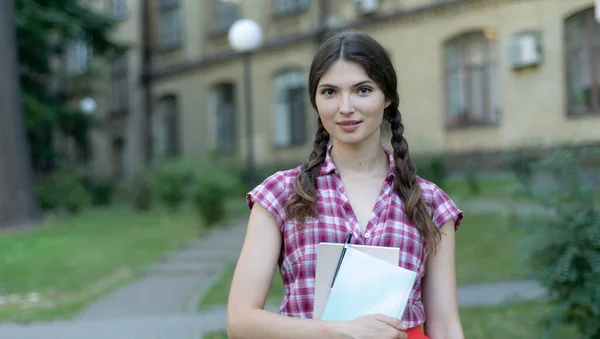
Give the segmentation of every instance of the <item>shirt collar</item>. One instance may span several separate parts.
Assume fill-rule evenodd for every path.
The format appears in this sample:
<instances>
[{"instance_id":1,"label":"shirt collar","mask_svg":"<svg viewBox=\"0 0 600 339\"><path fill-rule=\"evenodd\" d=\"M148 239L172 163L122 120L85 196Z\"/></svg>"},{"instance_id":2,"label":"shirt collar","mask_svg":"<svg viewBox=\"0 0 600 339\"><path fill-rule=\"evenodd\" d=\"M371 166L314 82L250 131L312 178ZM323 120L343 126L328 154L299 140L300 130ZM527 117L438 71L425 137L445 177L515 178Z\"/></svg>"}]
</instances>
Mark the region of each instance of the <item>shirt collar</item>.
<instances>
[{"instance_id":1,"label":"shirt collar","mask_svg":"<svg viewBox=\"0 0 600 339\"><path fill-rule=\"evenodd\" d=\"M324 162L322 163L320 173L321 176L326 175L333 173L337 173L339 176L339 172L336 167L332 159L331 155L331 151L333 144L329 144L327 150ZM388 173L387 178L395 177L395 163L393 154L388 148L384 147L384 151L388 157L389 163L389 169Z\"/></svg>"}]
</instances>

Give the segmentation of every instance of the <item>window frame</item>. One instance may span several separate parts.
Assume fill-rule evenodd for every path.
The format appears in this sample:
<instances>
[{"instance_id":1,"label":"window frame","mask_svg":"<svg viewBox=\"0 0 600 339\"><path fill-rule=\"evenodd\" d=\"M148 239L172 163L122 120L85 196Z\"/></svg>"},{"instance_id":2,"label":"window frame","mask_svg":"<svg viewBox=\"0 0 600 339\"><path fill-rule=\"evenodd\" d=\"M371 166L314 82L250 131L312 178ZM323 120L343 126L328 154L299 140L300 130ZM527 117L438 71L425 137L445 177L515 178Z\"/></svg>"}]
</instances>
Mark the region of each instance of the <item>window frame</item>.
<instances>
[{"instance_id":1,"label":"window frame","mask_svg":"<svg viewBox=\"0 0 600 339\"><path fill-rule=\"evenodd\" d=\"M311 2L310 0L272 0L271 2L272 16L275 18L279 18L293 16L301 14L305 12L310 8ZM293 3L295 4L288 9L282 8L285 6L281 5L285 2Z\"/></svg>"},{"instance_id":2,"label":"window frame","mask_svg":"<svg viewBox=\"0 0 600 339\"><path fill-rule=\"evenodd\" d=\"M114 57L111 63L111 96L110 111L112 116L122 116L127 114L130 109L130 99L129 76L129 60L127 52Z\"/></svg>"},{"instance_id":3,"label":"window frame","mask_svg":"<svg viewBox=\"0 0 600 339\"><path fill-rule=\"evenodd\" d=\"M596 22L593 7L589 7L578 11L570 15L564 20L563 25L564 32L563 39L565 55L564 67L565 77L566 113L567 117L572 118L576 118L594 116L600 115L600 34L594 39L594 33L600 33L600 24ZM570 64L572 56L581 51L587 54L587 66L585 69L590 75L589 85L590 91L588 102L585 103L584 109L580 111L574 106L573 95L575 91L575 86L571 83L573 79ZM569 30L568 26L571 20L575 20L580 16L584 17L585 31L584 45L574 47L568 42L574 40L569 38Z\"/></svg>"},{"instance_id":4,"label":"window frame","mask_svg":"<svg viewBox=\"0 0 600 339\"><path fill-rule=\"evenodd\" d=\"M211 12L212 16L210 22L210 27L209 31L211 36L222 36L227 34L229 29L234 22L241 18L241 7L239 3L223 1L224 0L211 0L211 7L212 5ZM220 14L223 14L219 10L218 6L222 5L235 7L235 17L232 16L233 19L224 20L220 18ZM227 24L222 24L224 22Z\"/></svg>"},{"instance_id":5,"label":"window frame","mask_svg":"<svg viewBox=\"0 0 600 339\"><path fill-rule=\"evenodd\" d=\"M484 127L488 126L493 127L499 124L501 107L500 100L500 70L497 55L498 46L494 38L486 37L485 30L481 29L461 33L450 38L443 45L444 95L444 101L445 123L446 127L451 129L478 126ZM465 110L473 110L473 101L474 87L471 82L476 71L480 72L483 97L477 103L482 109L480 119L472 112L464 114L455 114L451 105L452 97L450 91L452 75L458 76L461 86L461 96L460 100L464 106ZM481 62L475 62L471 60L474 55L471 49L479 38L486 43L482 46ZM456 65L451 65L452 62L449 58L449 49L456 45L457 51Z\"/></svg>"},{"instance_id":6,"label":"window frame","mask_svg":"<svg viewBox=\"0 0 600 339\"><path fill-rule=\"evenodd\" d=\"M274 129L273 142L276 148L282 148L303 147L308 141L308 99L308 90L306 82L307 76L306 72L300 68L286 68L275 73L272 79L274 97L273 98L273 111L275 115L274 120L275 124ZM302 123L302 138L295 138L294 126L297 126L292 116L293 112L289 100L285 101L287 95L296 90L300 90L304 92ZM276 133L283 128L286 130L285 138Z\"/></svg>"},{"instance_id":7,"label":"window frame","mask_svg":"<svg viewBox=\"0 0 600 339\"><path fill-rule=\"evenodd\" d=\"M160 51L165 52L180 48L183 43L183 21L181 0L158 0L157 27L158 25L157 34L157 44ZM166 41L165 34L166 18L170 15L174 17L170 19L177 18L175 20L177 27L173 28L176 30L168 32L169 34L174 36L173 41Z\"/></svg>"}]
</instances>

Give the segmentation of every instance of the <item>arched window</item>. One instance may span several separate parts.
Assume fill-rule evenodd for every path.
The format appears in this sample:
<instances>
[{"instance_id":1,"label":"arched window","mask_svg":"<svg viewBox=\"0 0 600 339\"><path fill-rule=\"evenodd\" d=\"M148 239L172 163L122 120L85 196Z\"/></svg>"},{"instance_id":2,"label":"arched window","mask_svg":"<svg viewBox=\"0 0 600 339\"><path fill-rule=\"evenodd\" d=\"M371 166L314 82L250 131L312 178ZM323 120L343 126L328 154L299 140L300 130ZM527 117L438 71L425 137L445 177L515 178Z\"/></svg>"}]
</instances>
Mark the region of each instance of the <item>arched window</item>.
<instances>
[{"instance_id":1,"label":"arched window","mask_svg":"<svg viewBox=\"0 0 600 339\"><path fill-rule=\"evenodd\" d=\"M452 126L460 125L481 124L493 124L497 122L499 106L498 97L498 83L496 49L492 37L481 32L473 32L458 36L445 44L446 98L447 123Z\"/></svg>"},{"instance_id":2,"label":"arched window","mask_svg":"<svg viewBox=\"0 0 600 339\"><path fill-rule=\"evenodd\" d=\"M178 156L180 152L179 145L179 117L177 97L173 95L163 96L159 101L157 115L155 116L154 127L155 151L159 156L170 157L174 157Z\"/></svg>"},{"instance_id":3,"label":"arched window","mask_svg":"<svg viewBox=\"0 0 600 339\"><path fill-rule=\"evenodd\" d=\"M593 8L590 8L580 12L568 18L565 23L565 28L566 32L565 36L567 67L568 99L568 113L572 115L577 115L600 112L600 25L595 21Z\"/></svg>"},{"instance_id":4,"label":"arched window","mask_svg":"<svg viewBox=\"0 0 600 339\"><path fill-rule=\"evenodd\" d=\"M212 102L211 112L213 116L213 127L216 138L216 148L219 152L227 154L234 152L237 148L238 141L237 128L237 119L235 99L235 86L231 83L218 84L213 88L211 100Z\"/></svg>"},{"instance_id":5,"label":"arched window","mask_svg":"<svg viewBox=\"0 0 600 339\"><path fill-rule=\"evenodd\" d=\"M273 81L275 97L274 108L275 106L275 144L278 146L288 146L303 145L306 141L306 111L307 91L306 82L307 80L305 72L298 70L286 70L276 74Z\"/></svg>"}]
</instances>

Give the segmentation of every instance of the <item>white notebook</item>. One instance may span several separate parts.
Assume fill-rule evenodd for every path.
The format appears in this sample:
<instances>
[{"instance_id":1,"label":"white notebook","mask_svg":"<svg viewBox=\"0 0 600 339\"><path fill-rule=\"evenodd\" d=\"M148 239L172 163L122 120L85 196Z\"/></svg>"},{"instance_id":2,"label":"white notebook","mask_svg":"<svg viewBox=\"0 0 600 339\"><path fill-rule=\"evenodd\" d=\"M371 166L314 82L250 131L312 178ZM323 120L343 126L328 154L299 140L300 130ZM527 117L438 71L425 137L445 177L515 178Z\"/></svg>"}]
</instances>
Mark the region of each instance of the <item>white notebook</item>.
<instances>
[{"instance_id":1,"label":"white notebook","mask_svg":"<svg viewBox=\"0 0 600 339\"><path fill-rule=\"evenodd\" d=\"M364 315L380 313L401 319L404 313L417 273L403 268L360 251L350 246L346 252L334 284L330 291L321 319L328 321L348 321Z\"/></svg>"},{"instance_id":2,"label":"white notebook","mask_svg":"<svg viewBox=\"0 0 600 339\"><path fill-rule=\"evenodd\" d=\"M317 253L317 258L315 282L314 300L313 319L320 319L329 295L332 281L344 244L338 243L323 242L318 244ZM350 247L360 250L362 252L396 265L398 264L400 257L399 249L392 247L375 246L351 244Z\"/></svg>"}]
</instances>

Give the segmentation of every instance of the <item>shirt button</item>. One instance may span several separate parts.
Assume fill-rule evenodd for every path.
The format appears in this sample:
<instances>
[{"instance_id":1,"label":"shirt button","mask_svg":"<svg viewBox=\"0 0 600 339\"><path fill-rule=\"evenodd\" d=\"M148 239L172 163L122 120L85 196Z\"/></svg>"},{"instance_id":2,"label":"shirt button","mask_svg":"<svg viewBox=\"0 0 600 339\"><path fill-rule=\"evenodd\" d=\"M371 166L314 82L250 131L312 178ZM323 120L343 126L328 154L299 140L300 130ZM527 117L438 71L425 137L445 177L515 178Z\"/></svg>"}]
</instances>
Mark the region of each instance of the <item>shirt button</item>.
<instances>
[{"instance_id":1,"label":"shirt button","mask_svg":"<svg viewBox=\"0 0 600 339\"><path fill-rule=\"evenodd\" d=\"M370 239L371 233L369 231L365 233L364 236L364 237L368 239L369 237Z\"/></svg>"}]
</instances>

